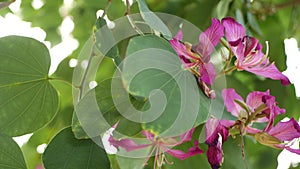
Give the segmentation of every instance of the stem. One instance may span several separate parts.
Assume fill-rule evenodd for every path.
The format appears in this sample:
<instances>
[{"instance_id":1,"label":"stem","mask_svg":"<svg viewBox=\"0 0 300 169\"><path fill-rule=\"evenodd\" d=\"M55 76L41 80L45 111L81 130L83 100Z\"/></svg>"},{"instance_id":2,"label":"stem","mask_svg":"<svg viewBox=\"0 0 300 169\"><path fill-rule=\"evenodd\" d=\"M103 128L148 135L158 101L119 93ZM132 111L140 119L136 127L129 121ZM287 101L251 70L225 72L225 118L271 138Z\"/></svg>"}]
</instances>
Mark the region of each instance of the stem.
<instances>
[{"instance_id":1,"label":"stem","mask_svg":"<svg viewBox=\"0 0 300 169\"><path fill-rule=\"evenodd\" d=\"M225 71L224 72L225 76L226 75L237 69L237 67L235 66L233 66L231 67Z\"/></svg>"},{"instance_id":2,"label":"stem","mask_svg":"<svg viewBox=\"0 0 300 169\"><path fill-rule=\"evenodd\" d=\"M229 66L233 57L233 53L230 49L229 52L229 56L227 60L226 59L226 63L223 69L224 70Z\"/></svg>"},{"instance_id":3,"label":"stem","mask_svg":"<svg viewBox=\"0 0 300 169\"><path fill-rule=\"evenodd\" d=\"M93 55L94 57L93 52L89 57L86 69L85 70L84 74L82 78L82 80L79 86L79 95L78 102L81 98L82 100L84 87L85 86L86 80L88 73L89 68L90 68L93 57Z\"/></svg>"},{"instance_id":4,"label":"stem","mask_svg":"<svg viewBox=\"0 0 300 169\"><path fill-rule=\"evenodd\" d=\"M103 18L106 14L111 4L112 0L107 0L107 4L106 5L103 13L101 17Z\"/></svg>"},{"instance_id":5,"label":"stem","mask_svg":"<svg viewBox=\"0 0 300 169\"><path fill-rule=\"evenodd\" d=\"M221 44L229 50L230 50L230 48L227 41L223 38L220 39Z\"/></svg>"},{"instance_id":6,"label":"stem","mask_svg":"<svg viewBox=\"0 0 300 169\"><path fill-rule=\"evenodd\" d=\"M277 5L276 6L277 9L280 9L291 6L295 6L300 3L300 0L290 0L292 1L282 3Z\"/></svg>"},{"instance_id":7,"label":"stem","mask_svg":"<svg viewBox=\"0 0 300 169\"><path fill-rule=\"evenodd\" d=\"M129 0L126 0L126 11L125 15L130 15L131 11L130 13L130 5Z\"/></svg>"}]
</instances>

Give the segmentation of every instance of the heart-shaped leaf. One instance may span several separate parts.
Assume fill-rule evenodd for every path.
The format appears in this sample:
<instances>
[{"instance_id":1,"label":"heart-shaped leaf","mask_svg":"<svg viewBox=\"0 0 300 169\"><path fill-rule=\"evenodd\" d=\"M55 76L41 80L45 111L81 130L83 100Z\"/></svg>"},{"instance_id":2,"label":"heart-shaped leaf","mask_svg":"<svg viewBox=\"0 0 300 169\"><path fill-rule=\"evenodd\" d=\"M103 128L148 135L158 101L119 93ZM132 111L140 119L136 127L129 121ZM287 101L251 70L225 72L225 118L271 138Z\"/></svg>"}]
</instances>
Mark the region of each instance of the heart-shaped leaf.
<instances>
[{"instance_id":1,"label":"heart-shaped leaf","mask_svg":"<svg viewBox=\"0 0 300 169\"><path fill-rule=\"evenodd\" d=\"M50 169L110 169L110 163L108 159L107 155L104 149L91 140L79 140L75 138L72 132L70 126L57 134L49 144L46 149L43 156L43 161L45 168ZM100 136L99 138L98 136L97 141L101 142Z\"/></svg>"},{"instance_id":2,"label":"heart-shaped leaf","mask_svg":"<svg viewBox=\"0 0 300 169\"><path fill-rule=\"evenodd\" d=\"M145 129L150 129L155 132L160 133L166 132L171 135L177 135L186 131L195 125L201 124L205 121L208 114L209 101L203 94L199 88L195 77L188 71L182 68L182 64L176 53L165 39L152 35L146 35L132 38L128 46L127 53L127 57L123 64L122 75L126 88L130 94L147 98L149 98L149 104L144 108L151 108L144 115L142 120Z\"/></svg>"},{"instance_id":3,"label":"heart-shaped leaf","mask_svg":"<svg viewBox=\"0 0 300 169\"><path fill-rule=\"evenodd\" d=\"M38 41L30 38L17 36L9 36L0 39L0 117L1 121L0 126L0 131L11 136L17 136L32 132L44 126L53 118L57 111L59 101L57 92L49 82L48 73L50 65L50 56L48 50L45 45Z\"/></svg>"},{"instance_id":4,"label":"heart-shaped leaf","mask_svg":"<svg viewBox=\"0 0 300 169\"><path fill-rule=\"evenodd\" d=\"M6 135L2 134L0 134L0 148L1 146L0 155L0 168L3 169L10 169L14 168L19 169L27 169L25 161L21 150L18 145L14 142L12 138Z\"/></svg>"}]
</instances>

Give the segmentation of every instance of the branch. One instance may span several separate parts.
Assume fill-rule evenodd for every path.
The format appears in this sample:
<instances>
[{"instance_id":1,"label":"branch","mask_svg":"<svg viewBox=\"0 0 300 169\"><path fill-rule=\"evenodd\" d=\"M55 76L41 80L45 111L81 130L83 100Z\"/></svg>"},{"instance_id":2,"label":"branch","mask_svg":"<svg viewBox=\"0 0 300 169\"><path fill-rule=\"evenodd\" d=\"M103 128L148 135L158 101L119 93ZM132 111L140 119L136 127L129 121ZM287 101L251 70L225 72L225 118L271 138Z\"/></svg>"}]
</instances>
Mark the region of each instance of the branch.
<instances>
[{"instance_id":1,"label":"branch","mask_svg":"<svg viewBox=\"0 0 300 169\"><path fill-rule=\"evenodd\" d=\"M280 9L291 6L297 6L295 5L300 4L300 0L290 0L292 1L282 3L277 5L276 6L277 9Z\"/></svg>"}]
</instances>

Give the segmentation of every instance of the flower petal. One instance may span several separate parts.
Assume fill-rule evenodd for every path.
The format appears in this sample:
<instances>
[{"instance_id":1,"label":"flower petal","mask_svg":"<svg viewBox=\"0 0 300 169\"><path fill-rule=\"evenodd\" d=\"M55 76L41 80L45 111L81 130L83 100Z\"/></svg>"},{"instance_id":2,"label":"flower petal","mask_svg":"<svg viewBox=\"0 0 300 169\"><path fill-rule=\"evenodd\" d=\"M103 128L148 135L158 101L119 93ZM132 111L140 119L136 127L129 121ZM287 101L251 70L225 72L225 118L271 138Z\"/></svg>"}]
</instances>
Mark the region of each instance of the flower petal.
<instances>
[{"instance_id":1,"label":"flower petal","mask_svg":"<svg viewBox=\"0 0 300 169\"><path fill-rule=\"evenodd\" d=\"M207 84L212 85L214 82L216 75L215 71L214 66L211 62L207 62L209 63L203 64L199 67L199 71L201 76L200 75L200 80L206 83Z\"/></svg>"},{"instance_id":2,"label":"flower petal","mask_svg":"<svg viewBox=\"0 0 300 169\"><path fill-rule=\"evenodd\" d=\"M218 119L214 118L211 118L207 120L206 125L206 144L210 145L208 146L213 146L217 144L220 140L218 139L221 139L223 143L226 141L229 134L228 129L219 122L222 122ZM219 137L221 136L221 138Z\"/></svg>"},{"instance_id":3,"label":"flower petal","mask_svg":"<svg viewBox=\"0 0 300 169\"><path fill-rule=\"evenodd\" d=\"M293 153L295 153L299 155L300 155L300 149L294 149L289 147L285 147L285 149Z\"/></svg>"},{"instance_id":4,"label":"flower petal","mask_svg":"<svg viewBox=\"0 0 300 169\"><path fill-rule=\"evenodd\" d=\"M266 95L262 97L262 101L264 102L267 107L268 108L264 111L263 112L266 116L267 117L261 119L266 119L267 122L268 120L268 124L264 130L265 131L269 131L273 126L276 116L280 114L284 114L285 113L285 109L282 109L277 106L277 102L275 101L275 97L270 95Z\"/></svg>"},{"instance_id":5,"label":"flower petal","mask_svg":"<svg viewBox=\"0 0 300 169\"><path fill-rule=\"evenodd\" d=\"M164 151L165 151L172 156L178 158L182 160L186 160L185 159L198 154L202 154L203 152L203 150L199 149L198 144L198 140L195 140L194 142L194 146L190 148L189 149L187 153L183 152L185 151L179 150L175 150L169 149L165 147L162 147Z\"/></svg>"},{"instance_id":6,"label":"flower petal","mask_svg":"<svg viewBox=\"0 0 300 169\"><path fill-rule=\"evenodd\" d=\"M223 162L223 157L222 153L223 153L221 145L221 143L217 146L209 146L206 155L207 153L207 158L210 164L212 169L219 169L221 166L222 160Z\"/></svg>"},{"instance_id":7,"label":"flower petal","mask_svg":"<svg viewBox=\"0 0 300 169\"><path fill-rule=\"evenodd\" d=\"M109 143L118 149L120 147L124 148L127 152L136 150L144 148L153 145L151 144L144 144L138 145L133 141L131 139L127 139L115 140L112 135L109 138Z\"/></svg>"},{"instance_id":8,"label":"flower petal","mask_svg":"<svg viewBox=\"0 0 300 169\"><path fill-rule=\"evenodd\" d=\"M175 39L179 41L181 41L183 38L183 31L181 30L180 29L176 35L175 35L174 39Z\"/></svg>"},{"instance_id":9,"label":"flower petal","mask_svg":"<svg viewBox=\"0 0 300 169\"><path fill-rule=\"evenodd\" d=\"M169 42L177 54L180 58L183 63L184 64L188 64L190 63L189 59L191 59L196 60L197 58L193 56L189 48L188 50L187 47L181 42L180 42L182 39L182 31L181 29L173 39L169 40Z\"/></svg>"},{"instance_id":10,"label":"flower petal","mask_svg":"<svg viewBox=\"0 0 300 169\"><path fill-rule=\"evenodd\" d=\"M235 100L239 100L243 102L243 98L239 95L236 93L234 89L224 89L222 92L222 96L224 100L224 103L226 107L228 112L230 112L233 116L238 117L239 114L243 109L240 105L235 102Z\"/></svg>"},{"instance_id":11,"label":"flower petal","mask_svg":"<svg viewBox=\"0 0 300 169\"><path fill-rule=\"evenodd\" d=\"M275 125L277 126L275 126L268 131L268 134L272 136L277 138L282 141L290 141L294 139L295 138L300 138L300 127L297 121L293 118L286 122L280 122Z\"/></svg>"},{"instance_id":12,"label":"flower petal","mask_svg":"<svg viewBox=\"0 0 300 169\"><path fill-rule=\"evenodd\" d=\"M248 94L247 98L246 99L246 104L248 105L252 112L261 105L264 104L263 99L262 101L263 96L268 95L270 95L270 93L268 89L266 92L255 91Z\"/></svg>"},{"instance_id":13,"label":"flower petal","mask_svg":"<svg viewBox=\"0 0 300 169\"><path fill-rule=\"evenodd\" d=\"M262 130L261 130L247 126L245 129L247 133L254 134L256 134L262 132Z\"/></svg>"},{"instance_id":14,"label":"flower petal","mask_svg":"<svg viewBox=\"0 0 300 169\"><path fill-rule=\"evenodd\" d=\"M142 133L146 138L152 142L154 141L154 139L155 135L149 131L143 130Z\"/></svg>"},{"instance_id":15,"label":"flower petal","mask_svg":"<svg viewBox=\"0 0 300 169\"><path fill-rule=\"evenodd\" d=\"M254 67L244 67L244 70L248 71L257 75L258 75L275 80L281 80L281 84L284 85L289 85L290 83L289 79L278 70L274 63L269 64L271 65L258 65Z\"/></svg>"},{"instance_id":16,"label":"flower petal","mask_svg":"<svg viewBox=\"0 0 300 169\"><path fill-rule=\"evenodd\" d=\"M222 25L224 26L225 30L225 35L228 41L231 42L237 41L239 39L243 38L246 34L246 32L243 26L240 24L234 19L230 17L227 17L222 20Z\"/></svg>"},{"instance_id":17,"label":"flower petal","mask_svg":"<svg viewBox=\"0 0 300 169\"><path fill-rule=\"evenodd\" d=\"M220 39L224 36L224 27L223 27L218 19L213 18L212 21L212 23L210 27L202 33L200 34L199 39L199 43L196 47L195 49L202 57L204 61L204 62L208 62L210 59L210 55L211 55L213 51L215 46L219 43Z\"/></svg>"},{"instance_id":18,"label":"flower petal","mask_svg":"<svg viewBox=\"0 0 300 169\"><path fill-rule=\"evenodd\" d=\"M189 141L192 139L193 132L195 131L195 128L193 128L184 133L180 135L180 143L179 144Z\"/></svg>"}]
</instances>

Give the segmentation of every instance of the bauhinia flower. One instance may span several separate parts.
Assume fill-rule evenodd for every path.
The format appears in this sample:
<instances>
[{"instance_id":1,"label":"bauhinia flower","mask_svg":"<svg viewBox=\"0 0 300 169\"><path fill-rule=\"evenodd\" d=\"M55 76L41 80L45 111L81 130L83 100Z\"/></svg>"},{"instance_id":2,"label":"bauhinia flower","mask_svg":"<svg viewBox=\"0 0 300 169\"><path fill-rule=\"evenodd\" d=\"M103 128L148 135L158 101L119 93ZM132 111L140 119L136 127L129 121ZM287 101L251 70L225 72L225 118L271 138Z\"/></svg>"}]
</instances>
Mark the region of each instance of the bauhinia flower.
<instances>
[{"instance_id":1,"label":"bauhinia flower","mask_svg":"<svg viewBox=\"0 0 300 169\"><path fill-rule=\"evenodd\" d=\"M238 118L238 122L244 125L245 128L243 129L250 133L256 132L257 130L250 127L253 122L268 122L267 128L273 125L275 118L277 115L285 113L285 109L281 109L281 108L277 106L277 102L275 101L275 97L270 94L269 89L265 92L256 91L249 93L245 102L240 95L236 93L234 89L224 89L222 92L222 96L224 100L225 107L226 107L228 112L229 112L234 116Z\"/></svg>"},{"instance_id":2,"label":"bauhinia flower","mask_svg":"<svg viewBox=\"0 0 300 169\"><path fill-rule=\"evenodd\" d=\"M237 70L244 70L264 77L269 78L276 80L281 80L282 85L286 85L290 84L289 79L278 70L274 63L270 63L269 58L262 51L262 46L256 38L248 36L246 36L246 32L243 26L232 18L228 17L222 20L222 24L225 29L225 35L229 43L230 47L237 59L235 63Z\"/></svg>"},{"instance_id":3,"label":"bauhinia flower","mask_svg":"<svg viewBox=\"0 0 300 169\"><path fill-rule=\"evenodd\" d=\"M262 144L268 146L279 149L285 149L293 153L299 154L300 156L300 149L294 149L290 147L295 139L299 139L300 137L300 126L297 121L293 118L286 122L280 122L278 123L274 126L264 129L264 131L260 131L255 134L255 139Z\"/></svg>"},{"instance_id":4,"label":"bauhinia flower","mask_svg":"<svg viewBox=\"0 0 300 169\"><path fill-rule=\"evenodd\" d=\"M204 92L209 98L215 98L215 92L208 87L208 85L213 85L216 75L214 68L214 66L210 60L210 56L214 50L215 46L219 43L220 39L224 36L224 27L221 25L219 20L213 18L211 26L207 30L200 34L199 39L199 43L195 46L190 45L192 44L186 43L181 42L183 38L183 34L181 30L178 33L173 39L169 41L173 48L176 52L181 60L186 69L192 72L198 79L198 81Z\"/></svg>"},{"instance_id":5,"label":"bauhinia flower","mask_svg":"<svg viewBox=\"0 0 300 169\"><path fill-rule=\"evenodd\" d=\"M110 144L116 147L117 148L121 147L123 148L128 152L148 147L152 147L152 150L145 162L146 166L149 159L153 154L155 156L154 163L154 167L157 168L155 167L161 168L164 161L168 164L172 164L166 158L165 153L182 160L195 155L203 153L203 152L198 146L198 140L194 140L194 146L192 147L186 152L179 150L172 149L172 147L177 146L181 144L186 142L191 141L193 132L194 132L195 128L193 128L188 131L180 135L181 136L166 138L156 137L153 133L149 131L143 130L142 133L149 141L149 144L136 144L133 140L129 139L125 139L117 140L112 137L114 136L110 136L109 140Z\"/></svg>"},{"instance_id":6,"label":"bauhinia flower","mask_svg":"<svg viewBox=\"0 0 300 169\"><path fill-rule=\"evenodd\" d=\"M220 120L213 117L212 117L206 121L206 143L208 146L207 157L212 169L216 169L220 168L223 161L223 153L222 146L223 144L227 139L229 135L228 127L234 125L235 122L224 120Z\"/></svg>"}]
</instances>

